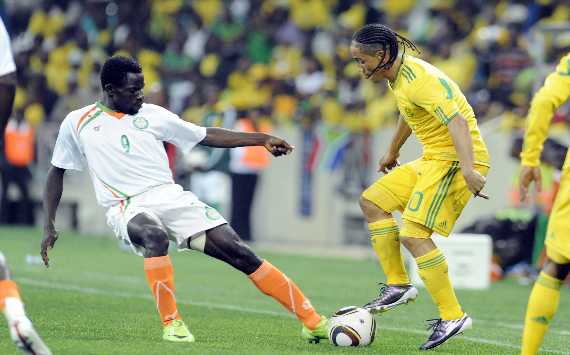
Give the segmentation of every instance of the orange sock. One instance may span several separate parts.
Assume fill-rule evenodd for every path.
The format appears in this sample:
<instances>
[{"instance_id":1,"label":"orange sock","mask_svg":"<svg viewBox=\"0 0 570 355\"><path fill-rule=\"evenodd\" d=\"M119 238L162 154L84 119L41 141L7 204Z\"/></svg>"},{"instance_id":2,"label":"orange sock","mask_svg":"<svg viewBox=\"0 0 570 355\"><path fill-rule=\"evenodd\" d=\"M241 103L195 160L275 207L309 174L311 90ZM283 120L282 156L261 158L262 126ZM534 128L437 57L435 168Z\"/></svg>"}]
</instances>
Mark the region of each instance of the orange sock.
<instances>
[{"instance_id":1,"label":"orange sock","mask_svg":"<svg viewBox=\"0 0 570 355\"><path fill-rule=\"evenodd\" d=\"M4 311L5 307L5 299L8 298L15 298L20 299L20 295L19 294L17 285L14 281L10 280L0 280L0 311Z\"/></svg>"},{"instance_id":2,"label":"orange sock","mask_svg":"<svg viewBox=\"0 0 570 355\"><path fill-rule=\"evenodd\" d=\"M169 256L164 256L160 257L144 258L144 268L149 286L155 299L162 323L165 325L169 324L173 319L181 319L177 309L175 296L174 275L173 267Z\"/></svg>"},{"instance_id":3,"label":"orange sock","mask_svg":"<svg viewBox=\"0 0 570 355\"><path fill-rule=\"evenodd\" d=\"M288 310L296 315L299 320L303 322L306 327L312 330L317 326L321 318L319 314L314 309L310 302L303 294L296 284L278 269L268 262L264 260L258 269L248 276L261 292L272 297L276 300Z\"/></svg>"}]
</instances>

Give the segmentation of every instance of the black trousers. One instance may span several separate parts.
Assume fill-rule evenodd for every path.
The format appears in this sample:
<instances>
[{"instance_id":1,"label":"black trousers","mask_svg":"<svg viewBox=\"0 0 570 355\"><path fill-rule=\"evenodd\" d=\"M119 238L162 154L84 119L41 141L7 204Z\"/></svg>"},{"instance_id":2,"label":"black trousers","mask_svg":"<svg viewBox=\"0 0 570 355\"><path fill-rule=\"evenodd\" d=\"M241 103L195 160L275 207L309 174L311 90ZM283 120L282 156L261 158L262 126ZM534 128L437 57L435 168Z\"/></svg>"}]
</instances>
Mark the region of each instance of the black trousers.
<instances>
[{"instance_id":1,"label":"black trousers","mask_svg":"<svg viewBox=\"0 0 570 355\"><path fill-rule=\"evenodd\" d=\"M31 180L31 174L28 167L18 167L5 164L1 170L1 183L0 220L1 223L22 224L30 225L34 223L33 208L33 202L30 197L29 190L29 184ZM10 201L8 198L8 189L13 183L19 191L20 201Z\"/></svg>"},{"instance_id":2,"label":"black trousers","mask_svg":"<svg viewBox=\"0 0 570 355\"><path fill-rule=\"evenodd\" d=\"M251 229L251 214L252 206L259 175L257 174L241 174L231 173L232 189L231 212L231 219L230 223L239 236L244 240L252 240Z\"/></svg>"}]
</instances>

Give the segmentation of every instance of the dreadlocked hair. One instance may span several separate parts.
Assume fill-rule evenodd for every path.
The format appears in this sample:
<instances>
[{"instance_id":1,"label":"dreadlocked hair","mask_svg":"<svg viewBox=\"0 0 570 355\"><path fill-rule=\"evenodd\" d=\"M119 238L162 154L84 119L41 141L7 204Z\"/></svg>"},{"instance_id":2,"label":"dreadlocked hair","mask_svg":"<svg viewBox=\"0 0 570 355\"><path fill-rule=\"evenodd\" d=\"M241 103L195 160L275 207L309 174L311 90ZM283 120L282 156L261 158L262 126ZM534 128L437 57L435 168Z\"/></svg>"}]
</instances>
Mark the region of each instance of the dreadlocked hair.
<instances>
[{"instance_id":1,"label":"dreadlocked hair","mask_svg":"<svg viewBox=\"0 0 570 355\"><path fill-rule=\"evenodd\" d=\"M398 49L400 44L402 47L405 54L406 46L417 53L421 52L412 41L400 35L385 25L379 24L369 24L364 26L354 33L352 40L354 42L367 54L373 54L382 49L384 55L381 61L383 61L386 55L389 55L388 61L379 68L390 68L398 56Z\"/></svg>"}]
</instances>

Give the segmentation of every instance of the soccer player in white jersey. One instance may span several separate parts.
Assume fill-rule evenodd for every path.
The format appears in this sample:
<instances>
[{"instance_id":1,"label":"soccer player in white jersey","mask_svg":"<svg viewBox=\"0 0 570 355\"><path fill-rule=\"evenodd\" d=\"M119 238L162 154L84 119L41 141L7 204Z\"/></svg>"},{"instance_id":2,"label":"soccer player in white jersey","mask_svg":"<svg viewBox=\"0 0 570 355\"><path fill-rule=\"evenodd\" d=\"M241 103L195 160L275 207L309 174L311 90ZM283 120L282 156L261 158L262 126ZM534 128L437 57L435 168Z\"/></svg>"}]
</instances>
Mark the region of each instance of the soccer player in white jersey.
<instances>
[{"instance_id":1,"label":"soccer player in white jersey","mask_svg":"<svg viewBox=\"0 0 570 355\"><path fill-rule=\"evenodd\" d=\"M203 128L185 121L161 106L143 103L144 79L140 65L133 59L116 55L106 61L101 71L102 101L72 112L62 122L52 158L52 166L48 172L44 200L45 225L41 251L45 265L49 266L48 249L52 249L58 237L54 224L58 204L62 193L64 172L69 169L80 170L87 168L90 173L99 204L107 209L107 220L117 237L130 244L135 252L144 257L144 270L163 324L163 340L192 343L195 339L182 320L176 306L173 269L168 253L169 239L180 249L194 249L227 263L247 275L260 291L272 297L295 315L303 323L302 336L312 341L326 338L326 318L318 314L295 283L269 262L258 257L240 238L215 209L198 200L194 194L174 183L162 142L172 143L187 152L197 144L214 147L263 146L274 156L289 154L293 149L285 140L262 133L246 133L217 128Z\"/></svg>"},{"instance_id":2,"label":"soccer player in white jersey","mask_svg":"<svg viewBox=\"0 0 570 355\"><path fill-rule=\"evenodd\" d=\"M0 309L4 314L8 323L11 339L20 350L25 354L34 354L43 355L52 354L43 342L35 330L31 322L25 313L23 304L21 300L17 285L11 278L8 266L4 256L0 251ZM4 134L5 127L11 114L16 84L16 69L10 46L10 40L2 19L0 17L0 157L4 154L3 150Z\"/></svg>"}]
</instances>

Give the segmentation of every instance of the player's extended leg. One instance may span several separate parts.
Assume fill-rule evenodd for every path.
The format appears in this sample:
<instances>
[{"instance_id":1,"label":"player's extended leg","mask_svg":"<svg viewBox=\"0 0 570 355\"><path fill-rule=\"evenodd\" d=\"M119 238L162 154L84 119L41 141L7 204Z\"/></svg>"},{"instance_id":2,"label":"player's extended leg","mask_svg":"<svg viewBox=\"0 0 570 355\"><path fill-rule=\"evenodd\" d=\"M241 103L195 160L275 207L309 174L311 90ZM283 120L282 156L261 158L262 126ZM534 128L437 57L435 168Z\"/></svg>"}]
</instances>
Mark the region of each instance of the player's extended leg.
<instances>
[{"instance_id":1,"label":"player's extended leg","mask_svg":"<svg viewBox=\"0 0 570 355\"><path fill-rule=\"evenodd\" d=\"M537 354L549 326L550 322L554 316L558 308L560 297L560 288L570 269L570 260L556 260L564 263L558 263L550 259L549 257L534 285L530 295L525 318L525 322L522 343L522 355L532 355Z\"/></svg>"},{"instance_id":2,"label":"player's extended leg","mask_svg":"<svg viewBox=\"0 0 570 355\"><path fill-rule=\"evenodd\" d=\"M416 299L418 293L416 288L410 284L409 278L405 268L400 248L399 229L397 222L391 213L385 211L363 196L360 200L360 207L368 223L371 243L387 278L386 284L381 284L380 295L368 303L363 307L374 313L382 312L390 310L400 305L405 304Z\"/></svg>"},{"instance_id":3,"label":"player's extended leg","mask_svg":"<svg viewBox=\"0 0 570 355\"><path fill-rule=\"evenodd\" d=\"M202 251L206 254L225 262L247 275L260 291L273 298L289 311L295 314L304 325L303 334L306 338L318 340L327 338L326 325L327 321L325 317L318 314L296 284L277 268L267 261L261 259L245 244L228 224L224 224L206 231L205 242ZM194 246L190 246L194 249L201 249Z\"/></svg>"},{"instance_id":4,"label":"player's extended leg","mask_svg":"<svg viewBox=\"0 0 570 355\"><path fill-rule=\"evenodd\" d=\"M435 348L454 336L461 333L466 329L470 328L472 324L471 318L462 310L450 281L448 273L448 265L445 257L430 238L432 231L424 226L413 222L405 221L405 226L403 233L412 233L408 235L417 235L417 237L401 237L402 242L414 257L418 266L419 274L432 298L438 307L440 315L440 319L435 320L432 326L432 333L427 340L419 349L426 350Z\"/></svg>"},{"instance_id":5,"label":"player's extended leg","mask_svg":"<svg viewBox=\"0 0 570 355\"><path fill-rule=\"evenodd\" d=\"M3 311L9 326L11 337L15 345L25 354L51 355L51 352L41 339L35 330L31 322L25 314L24 307L19 294L18 288L15 282L9 279L9 270L5 260L4 256L0 251L0 311Z\"/></svg>"},{"instance_id":6,"label":"player's extended leg","mask_svg":"<svg viewBox=\"0 0 570 355\"><path fill-rule=\"evenodd\" d=\"M163 339L168 341L181 342L193 342L195 339L182 320L177 309L175 295L174 274L173 267L168 252L169 240L166 232L157 218L145 213L138 214L129 221L127 227L129 238L134 245L144 248L144 269L148 283L156 303L159 314L164 327L163 332Z\"/></svg>"}]
</instances>

